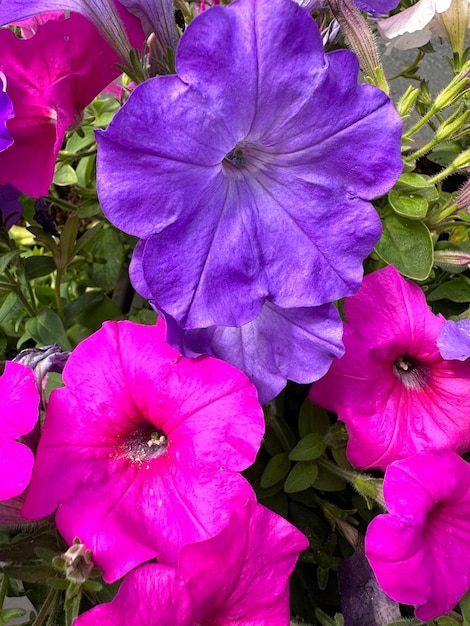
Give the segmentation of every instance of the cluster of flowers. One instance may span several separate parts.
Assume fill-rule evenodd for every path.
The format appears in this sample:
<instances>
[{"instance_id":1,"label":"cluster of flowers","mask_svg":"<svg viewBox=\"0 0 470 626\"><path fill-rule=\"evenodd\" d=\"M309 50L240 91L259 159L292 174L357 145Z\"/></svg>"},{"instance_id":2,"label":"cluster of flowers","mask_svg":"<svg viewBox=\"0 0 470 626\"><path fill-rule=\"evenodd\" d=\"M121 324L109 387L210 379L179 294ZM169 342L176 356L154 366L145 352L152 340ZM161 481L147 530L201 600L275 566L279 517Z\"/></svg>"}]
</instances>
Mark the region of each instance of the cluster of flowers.
<instances>
[{"instance_id":1,"label":"cluster of flowers","mask_svg":"<svg viewBox=\"0 0 470 626\"><path fill-rule=\"evenodd\" d=\"M467 523L470 513L470 465L457 454L470 450L470 350L468 321L455 323L431 312L421 288L403 279L392 265L365 277L358 294L346 300L344 332L345 355L334 361L328 373L311 387L310 396L315 403L334 411L345 424L349 435L347 452L350 462L360 469L374 468L385 470L384 495L388 513L378 516L369 524L365 541L366 555L382 589L396 601L417 606L416 617L426 621L447 613L459 601L470 585L470 528Z\"/></svg>"},{"instance_id":2,"label":"cluster of flowers","mask_svg":"<svg viewBox=\"0 0 470 626\"><path fill-rule=\"evenodd\" d=\"M256 390L245 375L232 366L208 357L188 359L166 344L163 323L151 327L125 322L107 322L100 330L75 348L62 371L65 386L52 392L35 459L29 447L15 440L30 431L37 420L39 396L33 371L21 363L9 362L0 381L2 420L0 498L17 497L30 482L20 515L27 519L41 519L56 511L55 525L70 545L78 535L109 583L127 575L114 601L83 613L75 622L77 626L88 624L129 624L129 607L134 605L133 624L161 624L229 623L286 624L289 618L288 578L301 551L309 547L306 537L290 524L258 503L248 481L238 473L254 462L264 430L264 421ZM158 557L158 563L138 565Z\"/></svg>"},{"instance_id":3,"label":"cluster of flowers","mask_svg":"<svg viewBox=\"0 0 470 626\"><path fill-rule=\"evenodd\" d=\"M400 155L401 121L387 95L373 85L359 84L356 55L344 49L325 55L321 34L306 9L289 0L240 0L199 13L177 44L172 1L100 0L0 0L0 23L20 27L22 40L9 28L0 30L3 54L0 64L0 191L3 223L7 228L20 216L19 193L37 197L47 194L66 130L79 124L84 107L120 73L115 62L125 63L147 44L155 67L166 67L175 49L175 72L149 78L146 74L105 131L98 131L97 186L103 212L113 225L138 239L130 269L132 283L162 317L155 328L110 321L73 351L63 371L65 387L52 392L36 454L15 439L31 431L37 419L38 395L33 373L19 363L8 363L0 385L3 417L1 498L10 499L27 490L21 513L25 519L41 519L56 512L55 525L70 545L79 536L109 583L126 576L115 599L78 617L75 625L127 623L124 609L140 594L135 622L179 624L287 624L289 613L287 578L308 541L296 528L258 504L250 484L238 473L254 462L265 429L261 406L280 392L288 379L312 385L311 400L338 413L349 431L348 455L353 466L386 470L384 489L389 512L369 525L365 549L381 587L396 600L418 605L417 616L426 620L451 609L470 585L468 531L458 520L470 507L470 468L457 454L470 449L470 406L462 398L470 383L469 352L452 357L456 333L467 332L430 313L421 290L388 267L363 279L362 263L380 238L380 220L370 200L389 191L403 169ZM333 301L345 297L347 322L343 325ZM404 565L413 569L413 585L400 574ZM449 555L460 555L449 576ZM43 11L60 11L20 22Z\"/></svg>"}]
</instances>

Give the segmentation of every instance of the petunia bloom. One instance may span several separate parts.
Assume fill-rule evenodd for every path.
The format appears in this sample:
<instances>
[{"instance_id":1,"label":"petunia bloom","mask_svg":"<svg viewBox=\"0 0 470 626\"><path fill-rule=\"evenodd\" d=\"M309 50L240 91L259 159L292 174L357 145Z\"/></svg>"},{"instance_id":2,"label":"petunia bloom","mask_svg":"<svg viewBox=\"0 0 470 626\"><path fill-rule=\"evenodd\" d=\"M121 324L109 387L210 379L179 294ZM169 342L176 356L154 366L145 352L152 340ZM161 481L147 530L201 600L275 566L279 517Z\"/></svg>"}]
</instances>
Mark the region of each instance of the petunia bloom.
<instances>
[{"instance_id":1,"label":"petunia bloom","mask_svg":"<svg viewBox=\"0 0 470 626\"><path fill-rule=\"evenodd\" d=\"M429 308L422 290L416 285L403 279L392 265L366 276L358 294L346 300L344 333L345 355L340 359L335 359L328 373L311 387L310 396L313 402L338 413L339 418L345 422L349 436L347 455L353 465L360 468L384 468L393 461L416 453L448 448L461 452L470 449L470 363L443 360L437 346L437 338L446 320L440 315L434 315Z\"/></svg>"},{"instance_id":2,"label":"petunia bloom","mask_svg":"<svg viewBox=\"0 0 470 626\"><path fill-rule=\"evenodd\" d=\"M71 14L69 18L61 21L51 20L38 26L36 34L29 39L21 40L9 29L0 29L0 45L2 52L0 68L8 77L8 94L13 103L15 115L8 125L15 144L0 154L0 184L11 184L22 192L34 197L46 195L53 178L55 163L67 129L80 123L84 108L121 72L115 65L120 60L116 53L87 20L79 14Z\"/></svg>"},{"instance_id":3,"label":"petunia bloom","mask_svg":"<svg viewBox=\"0 0 470 626\"><path fill-rule=\"evenodd\" d=\"M0 71L0 152L1 152L8 148L14 142L6 123L9 120L14 116L13 106L10 98L6 91L6 85L7 81L5 75Z\"/></svg>"},{"instance_id":4,"label":"petunia bloom","mask_svg":"<svg viewBox=\"0 0 470 626\"><path fill-rule=\"evenodd\" d=\"M217 536L202 542L186 546L181 551L178 569L155 564L144 565L126 575L117 595L111 603L100 605L78 617L73 626L126 626L131 621L143 626L154 626L157 615L159 626L193 626L199 624L206 626L237 624L247 626L285 626L289 621L289 591L288 578L294 567L300 552L308 547L308 539L287 521L257 503L250 502L244 507L234 511L228 524Z\"/></svg>"},{"instance_id":5,"label":"petunia bloom","mask_svg":"<svg viewBox=\"0 0 470 626\"><path fill-rule=\"evenodd\" d=\"M215 6L193 20L182 36L176 54L177 75L157 77L139 85L105 131L98 133L98 193L106 216L117 227L146 241L141 262L143 277L158 308L186 329L217 325L240 326L257 318L266 300L283 309L319 306L356 291L362 278L362 262L380 236L380 220L368 200L387 191L401 172L400 144L401 122L388 97L373 85L357 85L358 63L352 52L343 50L325 56L320 33L307 11L290 0L238 0L227 6Z\"/></svg>"},{"instance_id":6,"label":"petunia bloom","mask_svg":"<svg viewBox=\"0 0 470 626\"><path fill-rule=\"evenodd\" d=\"M369 524L365 541L366 555L382 589L396 601L417 606L415 614L418 619L426 621L448 613L464 595L470 584L470 465L451 450L427 454L418 454L392 464L387 469L384 481L384 495L389 513L377 516Z\"/></svg>"},{"instance_id":7,"label":"petunia bloom","mask_svg":"<svg viewBox=\"0 0 470 626\"><path fill-rule=\"evenodd\" d=\"M48 515L57 508L56 526L70 545L77 536L92 551L94 560L104 573L105 580L114 581L145 560L156 557L162 562L174 564L183 545L208 538L218 533L228 522L232 510L255 498L249 483L238 473L254 462L264 430L264 420L255 389L245 375L231 366L212 358L187 359L166 344L164 324L152 327L123 322L106 322L102 328L84 341L72 352L63 371L64 387L51 393L33 475L23 510L24 517L35 519Z\"/></svg>"},{"instance_id":8,"label":"petunia bloom","mask_svg":"<svg viewBox=\"0 0 470 626\"><path fill-rule=\"evenodd\" d=\"M34 18L41 13L70 11L78 13L86 17L89 21L105 39L121 60L121 62L127 61L131 47L137 45L129 31L135 27L134 20L117 0L0 0L0 26ZM43 21L39 17L39 22Z\"/></svg>"},{"instance_id":9,"label":"petunia bloom","mask_svg":"<svg viewBox=\"0 0 470 626\"><path fill-rule=\"evenodd\" d=\"M30 479L34 461L34 457L30 448L16 440L32 430L38 418L39 397L33 372L24 365L7 361L4 372L0 379L0 500L6 500L17 496L23 492Z\"/></svg>"},{"instance_id":10,"label":"petunia bloom","mask_svg":"<svg viewBox=\"0 0 470 626\"><path fill-rule=\"evenodd\" d=\"M468 0L420 0L416 3L392 16L378 21L377 26L380 34L387 42L387 49L397 48L403 50L420 47L428 43L433 35L444 36L447 30L452 44L453 32L452 24L456 24L456 20L463 21L458 30L463 29L462 35L463 37L468 25Z\"/></svg>"},{"instance_id":11,"label":"petunia bloom","mask_svg":"<svg viewBox=\"0 0 470 626\"><path fill-rule=\"evenodd\" d=\"M165 316L167 327L167 341L184 355L190 357L206 354L222 359L245 372L258 390L259 402L263 404L273 399L285 386L288 379L301 383L310 383L324 375L330 366L332 359L343 354L342 333L342 323L336 308L331 304L310 308L282 309L267 301L256 319L239 327L213 326L208 328L184 330L171 316ZM136 245L130 268L130 277L137 291L153 304L152 295L146 284L142 282L141 259L144 241Z\"/></svg>"},{"instance_id":12,"label":"petunia bloom","mask_svg":"<svg viewBox=\"0 0 470 626\"><path fill-rule=\"evenodd\" d=\"M444 359L464 361L470 358L470 319L464 319L456 322L450 320L445 323L440 332L438 337L437 344L441 354Z\"/></svg>"}]
</instances>

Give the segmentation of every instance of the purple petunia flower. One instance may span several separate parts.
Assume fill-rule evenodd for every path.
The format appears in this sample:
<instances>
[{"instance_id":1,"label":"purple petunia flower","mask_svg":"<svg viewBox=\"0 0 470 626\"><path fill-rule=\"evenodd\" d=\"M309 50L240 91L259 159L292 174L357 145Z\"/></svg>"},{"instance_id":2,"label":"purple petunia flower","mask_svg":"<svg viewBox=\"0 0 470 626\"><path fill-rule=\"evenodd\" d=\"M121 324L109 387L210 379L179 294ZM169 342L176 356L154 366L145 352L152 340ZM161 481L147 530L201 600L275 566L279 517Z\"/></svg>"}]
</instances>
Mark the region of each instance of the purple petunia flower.
<instances>
[{"instance_id":1,"label":"purple petunia flower","mask_svg":"<svg viewBox=\"0 0 470 626\"><path fill-rule=\"evenodd\" d=\"M309 383L323 376L330 366L332 359L343 354L342 333L342 323L337 310L332 304L328 304L310 308L282 309L267 301L256 319L239 327L213 326L208 328L184 330L171 316L165 316L167 327L167 341L186 356L193 357L203 354L208 354L232 364L246 373L258 390L259 402L263 404L271 400L285 387L287 379L302 383ZM136 290L153 304L152 295L146 284L141 281L143 277L140 266L144 242L140 240L135 249L130 268L130 277Z\"/></svg>"},{"instance_id":2,"label":"purple petunia flower","mask_svg":"<svg viewBox=\"0 0 470 626\"><path fill-rule=\"evenodd\" d=\"M213 537L228 523L232 510L256 498L250 484L238 473L254 462L264 430L263 414L253 387L245 375L231 366L212 358L187 359L166 344L164 324L152 327L123 322L106 322L102 328L84 341L72 352L63 371L64 387L52 392L47 408L44 428L37 452L35 467L22 514L33 520L50 514L58 507L55 524L70 545L77 536L93 553L94 562L103 570L106 581L114 581L142 562L154 557L165 563L174 564L183 545Z\"/></svg>"},{"instance_id":3,"label":"purple petunia flower","mask_svg":"<svg viewBox=\"0 0 470 626\"><path fill-rule=\"evenodd\" d=\"M7 127L6 122L14 116L13 106L9 96L6 92L6 85L7 81L5 75L0 71L0 153L12 145L13 139L11 134Z\"/></svg>"},{"instance_id":4,"label":"purple petunia flower","mask_svg":"<svg viewBox=\"0 0 470 626\"><path fill-rule=\"evenodd\" d=\"M362 278L362 262L380 236L380 220L368 200L389 190L402 170L400 154L401 121L387 96L373 85L357 85L358 63L351 51L338 51L325 56L319 31L307 11L289 0L238 0L229 5L213 7L193 20L180 41L176 56L177 75L157 77L139 85L105 131L97 133L99 195L105 214L116 227L145 240L140 270L158 308L184 328L203 328L215 325L240 326L257 318L266 300L283 309L319 306L356 291Z\"/></svg>"},{"instance_id":5,"label":"purple petunia flower","mask_svg":"<svg viewBox=\"0 0 470 626\"><path fill-rule=\"evenodd\" d=\"M437 346L437 338L446 321L441 315L435 316L429 308L422 290L416 285L403 279L392 265L366 276L358 294L346 300L344 332L345 355L340 359L335 359L328 373L311 387L310 396L313 402L338 413L339 418L345 422L349 437L347 452L350 461L355 467L366 468L374 467L384 469L389 463L416 453L448 448L462 452L470 449L470 363L443 360Z\"/></svg>"},{"instance_id":6,"label":"purple petunia flower","mask_svg":"<svg viewBox=\"0 0 470 626\"><path fill-rule=\"evenodd\" d=\"M445 323L440 332L438 337L437 344L441 354L444 359L464 361L470 358L470 319L464 319L456 322L450 320Z\"/></svg>"},{"instance_id":7,"label":"purple petunia flower","mask_svg":"<svg viewBox=\"0 0 470 626\"><path fill-rule=\"evenodd\" d=\"M468 589L470 582L470 465L451 450L445 450L431 454L418 454L391 464L386 471L384 482L384 495L389 513L377 516L369 525L365 541L366 555L381 587L388 595L398 602L416 605L416 617L425 622L445 614L454 607Z\"/></svg>"},{"instance_id":8,"label":"purple petunia flower","mask_svg":"<svg viewBox=\"0 0 470 626\"><path fill-rule=\"evenodd\" d=\"M23 216L23 208L18 199L21 194L15 187L9 184L4 185L0 185L0 228L2 227L7 230L16 223Z\"/></svg>"},{"instance_id":9,"label":"purple petunia flower","mask_svg":"<svg viewBox=\"0 0 470 626\"><path fill-rule=\"evenodd\" d=\"M30 448L22 443L16 441L19 437L27 434L32 430L38 418L39 397L33 372L26 366L8 361L3 374L0 378L0 500L7 500L21 494L29 482L34 462L34 457Z\"/></svg>"},{"instance_id":10,"label":"purple petunia flower","mask_svg":"<svg viewBox=\"0 0 470 626\"><path fill-rule=\"evenodd\" d=\"M289 623L289 591L288 578L294 567L300 552L308 547L308 539L287 521L255 502L250 502L244 507L234 511L228 525L217 536L202 542L186 546L182 549L177 569L155 564L143 565L126 576L115 599L110 603L100 605L78 617L73 626L127 626L131 621L142 626L192 626L199 624L206 626L238 625L249 626L284 626Z\"/></svg>"}]
</instances>

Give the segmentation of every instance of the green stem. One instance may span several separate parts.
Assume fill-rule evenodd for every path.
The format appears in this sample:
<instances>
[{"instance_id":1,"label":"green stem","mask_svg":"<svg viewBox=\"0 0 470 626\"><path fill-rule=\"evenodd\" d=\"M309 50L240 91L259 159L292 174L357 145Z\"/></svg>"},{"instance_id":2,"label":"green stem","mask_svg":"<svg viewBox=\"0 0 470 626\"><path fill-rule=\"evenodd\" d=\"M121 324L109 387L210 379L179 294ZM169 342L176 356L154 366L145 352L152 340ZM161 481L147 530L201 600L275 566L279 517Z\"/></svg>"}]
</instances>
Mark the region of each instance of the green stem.
<instances>
[{"instance_id":1,"label":"green stem","mask_svg":"<svg viewBox=\"0 0 470 626\"><path fill-rule=\"evenodd\" d=\"M53 603L61 592L60 590L55 589L51 589L48 594L45 600L32 625L33 626L42 626L46 618Z\"/></svg>"},{"instance_id":2,"label":"green stem","mask_svg":"<svg viewBox=\"0 0 470 626\"><path fill-rule=\"evenodd\" d=\"M433 107L405 133L403 135L403 140L409 139L412 135L423 127L438 111Z\"/></svg>"},{"instance_id":3,"label":"green stem","mask_svg":"<svg viewBox=\"0 0 470 626\"><path fill-rule=\"evenodd\" d=\"M57 268L55 286L55 297L57 312L63 323L64 321L64 315L62 302L61 297L61 283L63 271L61 268Z\"/></svg>"},{"instance_id":4,"label":"green stem","mask_svg":"<svg viewBox=\"0 0 470 626\"><path fill-rule=\"evenodd\" d=\"M8 577L5 573L2 576L2 581L0 589L0 611L3 607L3 604L7 593L8 585Z\"/></svg>"},{"instance_id":5,"label":"green stem","mask_svg":"<svg viewBox=\"0 0 470 626\"><path fill-rule=\"evenodd\" d=\"M35 308L29 303L22 290L19 284L8 269L5 270L5 275L11 282L14 286L14 290L15 290L23 305L31 317L35 317L37 312Z\"/></svg>"},{"instance_id":6,"label":"green stem","mask_svg":"<svg viewBox=\"0 0 470 626\"><path fill-rule=\"evenodd\" d=\"M46 201L59 207L71 210L75 212L77 211L77 206L62 199L56 196L47 195L45 198Z\"/></svg>"}]
</instances>

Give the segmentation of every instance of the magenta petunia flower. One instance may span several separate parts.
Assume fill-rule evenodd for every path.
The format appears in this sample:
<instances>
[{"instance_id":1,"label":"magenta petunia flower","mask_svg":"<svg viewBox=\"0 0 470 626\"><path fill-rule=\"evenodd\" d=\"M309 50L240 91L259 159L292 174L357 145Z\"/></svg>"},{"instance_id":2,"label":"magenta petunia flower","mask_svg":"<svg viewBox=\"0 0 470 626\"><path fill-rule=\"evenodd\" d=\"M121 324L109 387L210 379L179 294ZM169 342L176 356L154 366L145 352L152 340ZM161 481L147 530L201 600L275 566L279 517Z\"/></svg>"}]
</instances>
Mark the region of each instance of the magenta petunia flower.
<instances>
[{"instance_id":1,"label":"magenta petunia flower","mask_svg":"<svg viewBox=\"0 0 470 626\"><path fill-rule=\"evenodd\" d=\"M156 564L145 565L129 573L123 582L115 599L110 603L100 605L78 617L73 626L128 626L132 614L132 622L144 626L154 626L157 620L160 626L223 626L233 624L248 626L284 626L289 623L289 591L288 578L294 567L300 552L308 547L308 540L303 534L285 520L257 503L250 502L244 507L234 511L229 523L217 536L202 542L186 546L182 549L177 569Z\"/></svg>"},{"instance_id":2,"label":"magenta petunia flower","mask_svg":"<svg viewBox=\"0 0 470 626\"><path fill-rule=\"evenodd\" d=\"M131 15L118 0L0 0L0 26L34 18L41 13L71 11L84 15L105 39L118 56L121 63L127 61L131 46L137 47L140 51L142 43L140 22ZM44 21L39 17L39 22Z\"/></svg>"},{"instance_id":3,"label":"magenta petunia flower","mask_svg":"<svg viewBox=\"0 0 470 626\"><path fill-rule=\"evenodd\" d=\"M13 106L9 96L6 92L6 85L7 81L5 75L0 71L0 153L12 145L13 139L6 123L14 116Z\"/></svg>"},{"instance_id":4,"label":"magenta petunia flower","mask_svg":"<svg viewBox=\"0 0 470 626\"><path fill-rule=\"evenodd\" d=\"M34 197L46 195L53 178L55 163L67 129L80 123L83 110L121 71L115 65L121 59L88 21L79 14L71 14L69 18L62 21L50 20L38 26L36 34L27 40L21 40L9 29L0 29L0 46L2 50L0 68L8 77L8 94L12 101L16 116L7 124L15 142L8 150L0 153L0 184L11 184L22 192Z\"/></svg>"},{"instance_id":5,"label":"magenta petunia flower","mask_svg":"<svg viewBox=\"0 0 470 626\"><path fill-rule=\"evenodd\" d=\"M91 551L107 582L115 580L140 563L154 557L166 563L174 564L183 545L208 538L218 533L227 523L233 509L256 497L248 482L238 473L254 462L264 430L263 414L254 388L245 375L231 366L212 358L187 359L166 344L164 324L152 327L123 322L106 322L101 329L81 343L71 354L63 371L64 387L51 393L33 475L23 511L24 517L36 519L52 513L57 507L56 525L70 545L77 535Z\"/></svg>"},{"instance_id":6,"label":"magenta petunia flower","mask_svg":"<svg viewBox=\"0 0 470 626\"><path fill-rule=\"evenodd\" d=\"M6 500L17 496L23 492L30 479L34 461L34 457L30 448L17 441L18 438L29 433L33 428L38 418L39 397L33 372L24 365L7 361L4 372L0 379L0 500Z\"/></svg>"},{"instance_id":7,"label":"magenta petunia flower","mask_svg":"<svg viewBox=\"0 0 470 626\"><path fill-rule=\"evenodd\" d=\"M464 361L470 358L470 319L464 319L456 322L450 320L445 323L440 332L438 337L437 344L441 354L444 359Z\"/></svg>"},{"instance_id":8,"label":"magenta petunia flower","mask_svg":"<svg viewBox=\"0 0 470 626\"><path fill-rule=\"evenodd\" d=\"M119 228L146 241L142 256L142 273L157 307L184 328L203 328L215 325L240 326L257 318L266 300L283 309L319 306L356 291L362 278L362 262L380 236L380 220L368 200L387 191L401 172L400 144L401 122L388 97L373 85L357 85L358 61L350 51L341 50L325 56L319 31L307 11L289 0L238 0L227 6L216 6L196 17L183 34L176 53L177 75L157 77L139 85L105 131L98 133L98 191L105 215Z\"/></svg>"},{"instance_id":9,"label":"magenta petunia flower","mask_svg":"<svg viewBox=\"0 0 470 626\"><path fill-rule=\"evenodd\" d=\"M347 452L350 462L357 467L366 468L374 467L383 469L394 460L405 458L415 453L450 448L460 453L470 449L470 363L443 360L437 346L437 337L446 320L441 315L435 316L428 307L422 290L416 285L403 279L392 265L366 277L358 294L346 300L344 333L345 355L340 359L335 359L328 373L311 387L310 396L313 402L338 413L339 418L345 422L349 437Z\"/></svg>"},{"instance_id":10,"label":"magenta petunia flower","mask_svg":"<svg viewBox=\"0 0 470 626\"><path fill-rule=\"evenodd\" d=\"M366 555L382 589L396 601L417 606L415 616L424 622L445 614L454 607L467 590L470 584L470 465L453 452L445 449L438 453L418 454L392 464L387 469L384 482L384 495L389 513L377 516L369 524L365 540Z\"/></svg>"},{"instance_id":11,"label":"magenta petunia flower","mask_svg":"<svg viewBox=\"0 0 470 626\"><path fill-rule=\"evenodd\" d=\"M330 304L312 308L282 309L266 301L260 313L254 320L239 327L214 326L208 328L184 330L171 316L165 316L167 327L167 341L184 355L190 357L207 354L228 362L245 372L258 390L259 400L262 405L273 399L285 387L287 379L302 383L310 383L324 375L330 366L332 359L343 354L342 333L342 323L336 308ZM140 240L135 249L130 268L130 277L136 290L154 305L151 292L144 282L140 264L144 242Z\"/></svg>"}]
</instances>

